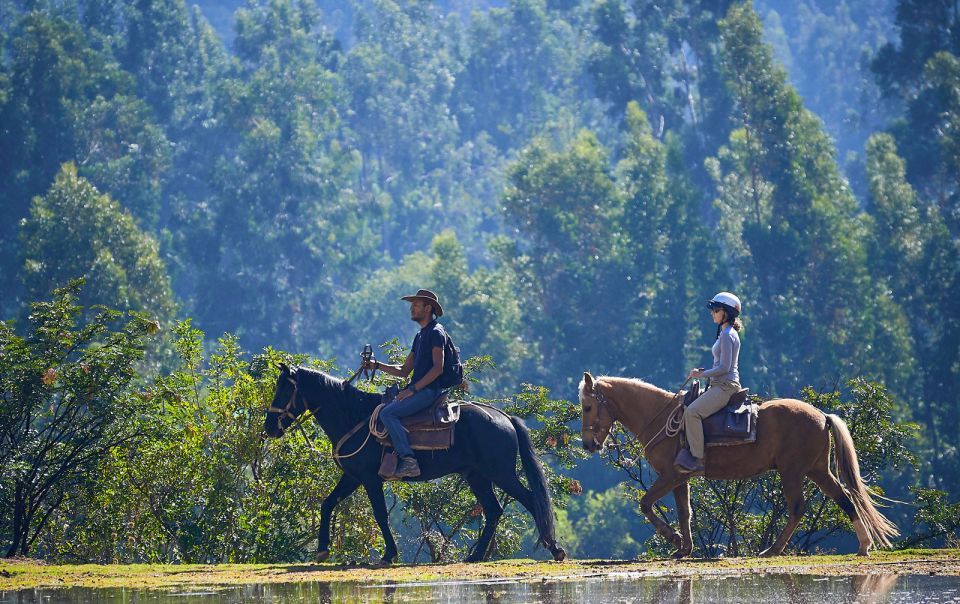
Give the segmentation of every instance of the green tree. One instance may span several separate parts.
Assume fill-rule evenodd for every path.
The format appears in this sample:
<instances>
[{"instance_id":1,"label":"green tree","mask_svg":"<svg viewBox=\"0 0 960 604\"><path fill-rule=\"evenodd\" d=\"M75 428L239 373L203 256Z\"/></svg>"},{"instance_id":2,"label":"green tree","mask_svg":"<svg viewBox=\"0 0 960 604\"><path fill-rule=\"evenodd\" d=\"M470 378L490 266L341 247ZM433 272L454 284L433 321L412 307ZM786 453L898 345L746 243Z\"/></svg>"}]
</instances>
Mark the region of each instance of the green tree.
<instances>
[{"instance_id":1,"label":"green tree","mask_svg":"<svg viewBox=\"0 0 960 604\"><path fill-rule=\"evenodd\" d=\"M915 362L914 373L921 385L915 392L914 416L925 425L924 438L928 447L933 479L942 485L951 484L960 469L954 456L948 452L960 444L960 433L951 418L960 410L960 399L956 394L958 383L958 343L960 339L960 319L953 301L960 291L960 251L957 240L952 237L936 204L924 203L907 181L905 163L898 154L893 137L887 134L876 134L867 143L867 164L871 196L869 209L873 222L870 244L871 270L887 282L890 292L888 303L892 314L909 316L905 326L896 332L899 339L908 338ZM898 341L887 345L905 346Z\"/></svg>"},{"instance_id":2,"label":"green tree","mask_svg":"<svg viewBox=\"0 0 960 604\"><path fill-rule=\"evenodd\" d=\"M128 396L128 389L136 377L135 365L142 358L146 335L159 331L159 323L137 314L124 326L115 325L122 314L105 308L90 314L76 304L83 281L74 281L64 288L56 290L51 301L33 303L27 333L18 336L12 326L0 322L0 457L0 516L7 557L32 553L36 541L60 507L93 479L97 466L108 458L113 447L140 441L136 418L144 409Z\"/></svg>"},{"instance_id":3,"label":"green tree","mask_svg":"<svg viewBox=\"0 0 960 604\"><path fill-rule=\"evenodd\" d=\"M729 144L711 164L717 183L724 262L744 276L730 280L748 303L753 343L747 348L752 374L768 393L789 394L805 383L827 384L863 372L903 385L908 354L902 347L878 350L870 345L879 338L896 341L891 332L903 327L902 322L882 313L882 291L871 277L866 265L866 226L852 193L838 172L832 146L817 118L804 108L796 91L786 83L785 71L773 61L770 47L763 42L760 21L748 5L734 5L722 23L724 69L736 101L740 127L731 134Z\"/></svg>"},{"instance_id":4,"label":"green tree","mask_svg":"<svg viewBox=\"0 0 960 604\"><path fill-rule=\"evenodd\" d=\"M132 217L107 195L99 193L93 185L78 175L74 164L68 163L63 166L46 196L34 198L30 218L24 222L21 235L24 261L23 279L26 291L33 297L39 297L56 286L77 277L86 277L88 286L81 294L82 305L103 304L123 310L143 311L163 320L172 319L174 308L169 280L154 239L140 231Z\"/></svg>"}]
</instances>

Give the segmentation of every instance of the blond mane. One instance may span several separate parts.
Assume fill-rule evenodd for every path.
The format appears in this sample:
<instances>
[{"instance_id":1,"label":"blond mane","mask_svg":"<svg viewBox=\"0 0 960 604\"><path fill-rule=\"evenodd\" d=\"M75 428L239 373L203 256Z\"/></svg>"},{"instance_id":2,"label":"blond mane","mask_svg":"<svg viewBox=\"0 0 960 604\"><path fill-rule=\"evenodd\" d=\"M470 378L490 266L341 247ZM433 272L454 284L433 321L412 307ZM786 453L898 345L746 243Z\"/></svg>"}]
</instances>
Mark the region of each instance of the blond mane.
<instances>
[{"instance_id":1,"label":"blond mane","mask_svg":"<svg viewBox=\"0 0 960 604\"><path fill-rule=\"evenodd\" d=\"M657 386L638 378L631 378L612 376L601 376L596 379L597 383L604 382L617 389L626 388L628 396L656 394L669 397L673 397L674 393L669 392Z\"/></svg>"}]
</instances>

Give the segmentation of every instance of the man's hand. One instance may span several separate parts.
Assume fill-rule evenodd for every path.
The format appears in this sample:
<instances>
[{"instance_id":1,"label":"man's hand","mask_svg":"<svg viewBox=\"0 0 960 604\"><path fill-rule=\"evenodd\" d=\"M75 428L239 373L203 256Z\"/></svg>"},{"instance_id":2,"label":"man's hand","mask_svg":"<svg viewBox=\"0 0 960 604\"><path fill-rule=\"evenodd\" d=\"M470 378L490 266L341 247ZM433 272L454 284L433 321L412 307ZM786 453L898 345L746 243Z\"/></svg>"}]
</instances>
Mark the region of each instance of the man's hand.
<instances>
[{"instance_id":1,"label":"man's hand","mask_svg":"<svg viewBox=\"0 0 960 604\"><path fill-rule=\"evenodd\" d=\"M361 368L366 370L370 370L379 369L380 365L379 361L372 359L367 359L362 362Z\"/></svg>"},{"instance_id":2,"label":"man's hand","mask_svg":"<svg viewBox=\"0 0 960 604\"><path fill-rule=\"evenodd\" d=\"M408 388L401 390L395 398L395 400L400 401L404 400L404 399L408 398L414 394L413 390Z\"/></svg>"}]
</instances>

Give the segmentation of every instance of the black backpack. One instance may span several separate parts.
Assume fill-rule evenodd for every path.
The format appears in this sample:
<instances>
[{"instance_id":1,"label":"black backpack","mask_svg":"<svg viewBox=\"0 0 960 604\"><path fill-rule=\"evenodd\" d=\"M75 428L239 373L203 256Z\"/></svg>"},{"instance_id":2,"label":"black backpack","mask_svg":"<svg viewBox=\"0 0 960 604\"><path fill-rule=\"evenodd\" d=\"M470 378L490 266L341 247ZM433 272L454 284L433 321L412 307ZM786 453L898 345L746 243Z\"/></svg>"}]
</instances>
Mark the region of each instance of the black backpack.
<instances>
[{"instance_id":1,"label":"black backpack","mask_svg":"<svg viewBox=\"0 0 960 604\"><path fill-rule=\"evenodd\" d=\"M461 362L459 349L454 343L449 335L444 330L444 363L442 375L437 378L435 382L438 387L444 389L454 388L463 382L464 376L463 366Z\"/></svg>"}]
</instances>

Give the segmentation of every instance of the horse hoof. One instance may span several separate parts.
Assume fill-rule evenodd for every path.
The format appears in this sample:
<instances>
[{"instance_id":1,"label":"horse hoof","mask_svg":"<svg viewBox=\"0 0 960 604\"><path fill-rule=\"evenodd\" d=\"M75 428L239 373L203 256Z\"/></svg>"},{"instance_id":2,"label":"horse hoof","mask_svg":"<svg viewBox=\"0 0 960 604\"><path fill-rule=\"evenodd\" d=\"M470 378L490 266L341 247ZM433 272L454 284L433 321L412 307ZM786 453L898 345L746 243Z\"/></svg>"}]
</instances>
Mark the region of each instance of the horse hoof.
<instances>
[{"instance_id":1,"label":"horse hoof","mask_svg":"<svg viewBox=\"0 0 960 604\"><path fill-rule=\"evenodd\" d=\"M482 561L481 557L473 555L471 555L464 559L465 564L466 563L477 563Z\"/></svg>"},{"instance_id":2,"label":"horse hoof","mask_svg":"<svg viewBox=\"0 0 960 604\"><path fill-rule=\"evenodd\" d=\"M327 560L330 556L330 551L327 549L317 551L316 559L317 563L321 563Z\"/></svg>"},{"instance_id":3,"label":"horse hoof","mask_svg":"<svg viewBox=\"0 0 960 604\"><path fill-rule=\"evenodd\" d=\"M672 553L672 558L678 560L689 557L692 551L684 548L680 548L682 549L678 549Z\"/></svg>"},{"instance_id":4,"label":"horse hoof","mask_svg":"<svg viewBox=\"0 0 960 604\"><path fill-rule=\"evenodd\" d=\"M863 557L869 557L869 550L865 549L858 551L857 555Z\"/></svg>"},{"instance_id":5,"label":"horse hoof","mask_svg":"<svg viewBox=\"0 0 960 604\"><path fill-rule=\"evenodd\" d=\"M553 556L555 561L560 562L566 559L566 552L563 547L557 546L553 551Z\"/></svg>"},{"instance_id":6,"label":"horse hoof","mask_svg":"<svg viewBox=\"0 0 960 604\"><path fill-rule=\"evenodd\" d=\"M388 558L385 557L380 560L379 564L384 566L391 565L393 564L395 559L394 557Z\"/></svg>"}]
</instances>

